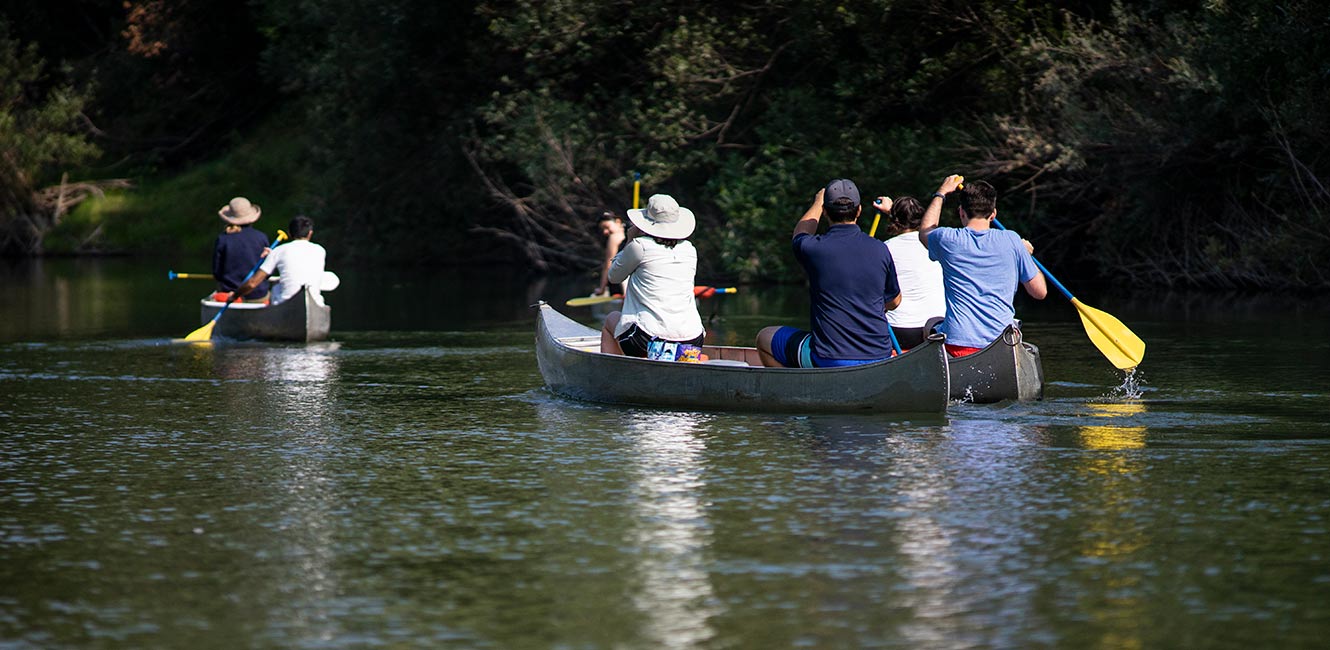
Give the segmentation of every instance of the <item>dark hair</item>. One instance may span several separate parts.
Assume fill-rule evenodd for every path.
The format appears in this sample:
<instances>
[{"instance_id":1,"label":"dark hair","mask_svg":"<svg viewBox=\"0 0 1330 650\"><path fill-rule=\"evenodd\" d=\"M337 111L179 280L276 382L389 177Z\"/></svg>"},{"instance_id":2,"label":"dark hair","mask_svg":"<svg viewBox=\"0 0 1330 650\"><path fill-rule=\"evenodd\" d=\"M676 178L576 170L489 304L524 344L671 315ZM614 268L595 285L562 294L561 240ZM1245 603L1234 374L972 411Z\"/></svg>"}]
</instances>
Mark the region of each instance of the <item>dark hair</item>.
<instances>
[{"instance_id":1,"label":"dark hair","mask_svg":"<svg viewBox=\"0 0 1330 650\"><path fill-rule=\"evenodd\" d=\"M925 209L914 197L905 196L895 199L888 215L889 220L885 232L885 236L889 237L913 230L919 230Z\"/></svg>"},{"instance_id":2,"label":"dark hair","mask_svg":"<svg viewBox=\"0 0 1330 650\"><path fill-rule=\"evenodd\" d=\"M606 210L608 211L604 211L597 221L597 223L608 221L623 221L623 218L619 215L611 211Z\"/></svg>"},{"instance_id":3,"label":"dark hair","mask_svg":"<svg viewBox=\"0 0 1330 650\"><path fill-rule=\"evenodd\" d=\"M653 239L658 244L666 248L671 249L678 245L681 241L687 241L684 239L668 239L645 235Z\"/></svg>"},{"instance_id":4,"label":"dark hair","mask_svg":"<svg viewBox=\"0 0 1330 650\"><path fill-rule=\"evenodd\" d=\"M839 199L833 203L827 203L823 206L829 220L833 223L843 223L852 222L857 218L859 205L847 198L843 199Z\"/></svg>"},{"instance_id":5,"label":"dark hair","mask_svg":"<svg viewBox=\"0 0 1330 650\"><path fill-rule=\"evenodd\" d=\"M292 239L300 239L309 235L313 228L313 221L309 217L302 215L297 215L290 220L289 225L290 232L289 234Z\"/></svg>"},{"instance_id":6,"label":"dark hair","mask_svg":"<svg viewBox=\"0 0 1330 650\"><path fill-rule=\"evenodd\" d=\"M978 218L985 218L993 214L995 210L997 194L995 188L985 181L966 182L964 187L960 192L960 206L965 212L967 219Z\"/></svg>"}]
</instances>

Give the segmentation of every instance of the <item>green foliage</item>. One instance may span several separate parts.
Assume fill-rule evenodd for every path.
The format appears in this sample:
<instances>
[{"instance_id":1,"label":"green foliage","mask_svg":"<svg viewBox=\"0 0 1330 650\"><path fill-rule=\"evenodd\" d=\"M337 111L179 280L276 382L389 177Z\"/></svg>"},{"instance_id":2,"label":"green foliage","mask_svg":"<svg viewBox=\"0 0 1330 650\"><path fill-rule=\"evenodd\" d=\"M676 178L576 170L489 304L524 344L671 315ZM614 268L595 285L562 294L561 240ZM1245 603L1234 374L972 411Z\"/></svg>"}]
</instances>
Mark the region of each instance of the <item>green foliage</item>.
<instances>
[{"instance_id":1,"label":"green foliage","mask_svg":"<svg viewBox=\"0 0 1330 650\"><path fill-rule=\"evenodd\" d=\"M314 211L326 233L354 245L347 253L391 261L460 263L518 261L538 270L594 268L602 245L593 225L601 211L629 206L633 171L642 174L644 196L666 191L697 212L704 274L755 280L800 280L788 248L789 231L820 184L833 177L853 177L866 195L927 195L947 172L987 179L1000 189L1003 220L1033 239L1046 260L1072 273L1100 273L1116 282L1224 287L1330 286L1315 261L1330 256L1324 171L1330 132L1327 14L1316 2L1067 1L757 0L743 3L607 0L385 0L259 0L246 12L226 12L226 2L131 3L119 10L93 9L107 40L75 68L101 70L105 82L89 112L125 132L142 133L132 159L178 170L233 134L243 143L262 136L249 131L278 87L299 122L300 153L289 169L257 177L219 162L194 169L175 183L149 183L142 192L166 192L171 204L213 205L228 177ZM158 241L181 225L128 227L167 210L126 194L117 218L105 222L108 247ZM98 214L90 206L61 234L69 242L88 242ZM252 73L261 50L262 72L251 93L239 77ZM210 49L210 22L233 48ZM173 137L190 121L198 124L197 137ZM62 29L31 20L51 41ZM162 43L175 59L152 55Z\"/></svg>"},{"instance_id":2,"label":"green foliage","mask_svg":"<svg viewBox=\"0 0 1330 650\"><path fill-rule=\"evenodd\" d=\"M327 206L311 189L304 160L308 146L301 128L292 116L283 113L256 130L246 142L214 160L196 165L181 173L166 178L149 179L132 190L118 190L80 204L47 239L48 253L67 253L98 251L150 251L201 269L210 264L213 241L224 226L216 211L234 196L245 196L262 207L262 216L256 227L273 237L296 214L304 213L314 218L319 228L318 238L326 243L340 240L338 228L325 228L320 218Z\"/></svg>"},{"instance_id":3,"label":"green foliage","mask_svg":"<svg viewBox=\"0 0 1330 650\"><path fill-rule=\"evenodd\" d=\"M10 37L6 22L0 19L0 253L26 253L40 250L41 238L54 224L58 215L38 192L43 186L59 180L61 172L86 161L98 153L96 147L89 142L79 120L87 93L47 77L46 67L34 44L22 44Z\"/></svg>"},{"instance_id":4,"label":"green foliage","mask_svg":"<svg viewBox=\"0 0 1330 650\"><path fill-rule=\"evenodd\" d=\"M1238 10L1219 2L1194 11L1147 11L1116 4L1109 20L1098 22L1068 16L1061 31L1031 34L1011 56L1016 72L1033 83L1021 89L1017 107L986 117L987 131L969 143L980 173L1002 179L1056 216L1038 221L1035 234L1089 236L1073 248L1110 270L1149 284L1233 287L1325 286L1327 277L1312 261L1330 253L1325 233L1328 194L1316 169L1326 155L1330 120L1327 84L1308 81L1325 75L1324 14L1305 1L1277 7L1257 3Z\"/></svg>"}]
</instances>

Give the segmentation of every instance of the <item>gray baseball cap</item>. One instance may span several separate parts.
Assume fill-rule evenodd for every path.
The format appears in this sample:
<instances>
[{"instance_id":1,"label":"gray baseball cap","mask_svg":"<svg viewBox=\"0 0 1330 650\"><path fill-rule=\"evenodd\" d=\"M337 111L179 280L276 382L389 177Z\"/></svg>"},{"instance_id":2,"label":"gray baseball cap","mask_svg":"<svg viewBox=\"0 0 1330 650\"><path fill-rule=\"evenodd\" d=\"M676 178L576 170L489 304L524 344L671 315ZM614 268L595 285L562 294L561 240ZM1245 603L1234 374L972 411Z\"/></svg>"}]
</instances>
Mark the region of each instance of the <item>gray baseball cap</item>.
<instances>
[{"instance_id":1,"label":"gray baseball cap","mask_svg":"<svg viewBox=\"0 0 1330 650\"><path fill-rule=\"evenodd\" d=\"M823 198L824 204L831 204L843 199L847 199L855 205L859 205L861 200L859 191L854 182L848 179L834 179L826 186Z\"/></svg>"}]
</instances>

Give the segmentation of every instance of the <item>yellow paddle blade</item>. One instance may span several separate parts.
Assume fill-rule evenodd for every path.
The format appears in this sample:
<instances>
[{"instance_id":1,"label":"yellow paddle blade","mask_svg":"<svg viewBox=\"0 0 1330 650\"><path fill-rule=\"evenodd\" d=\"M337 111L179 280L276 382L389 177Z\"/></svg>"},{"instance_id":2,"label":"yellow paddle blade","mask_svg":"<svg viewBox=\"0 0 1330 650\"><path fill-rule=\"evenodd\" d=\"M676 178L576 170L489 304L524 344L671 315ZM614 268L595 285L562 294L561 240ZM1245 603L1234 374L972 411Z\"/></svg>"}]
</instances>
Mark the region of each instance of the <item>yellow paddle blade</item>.
<instances>
[{"instance_id":1,"label":"yellow paddle blade","mask_svg":"<svg viewBox=\"0 0 1330 650\"><path fill-rule=\"evenodd\" d=\"M576 298L568 300L565 304L570 307L577 307L598 304L612 301L622 299L622 295L611 295L607 293L602 295Z\"/></svg>"},{"instance_id":2,"label":"yellow paddle blade","mask_svg":"<svg viewBox=\"0 0 1330 650\"><path fill-rule=\"evenodd\" d=\"M187 335L184 340L189 342L204 341L210 341L216 320L214 319Z\"/></svg>"},{"instance_id":3,"label":"yellow paddle blade","mask_svg":"<svg viewBox=\"0 0 1330 650\"><path fill-rule=\"evenodd\" d=\"M1073 297L1070 302L1077 308L1087 335L1104 356L1120 370L1131 370L1141 363L1145 350L1145 343L1117 319L1106 313L1088 306Z\"/></svg>"}]
</instances>

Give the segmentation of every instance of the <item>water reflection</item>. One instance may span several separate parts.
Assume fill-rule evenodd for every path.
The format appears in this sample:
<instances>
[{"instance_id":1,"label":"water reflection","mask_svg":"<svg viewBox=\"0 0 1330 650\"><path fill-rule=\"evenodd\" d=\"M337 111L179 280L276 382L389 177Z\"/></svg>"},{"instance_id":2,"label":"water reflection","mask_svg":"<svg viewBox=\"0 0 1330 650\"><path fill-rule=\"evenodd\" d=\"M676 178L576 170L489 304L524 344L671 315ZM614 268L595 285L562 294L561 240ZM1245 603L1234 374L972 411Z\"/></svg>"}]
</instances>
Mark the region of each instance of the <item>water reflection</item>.
<instances>
[{"instance_id":1,"label":"water reflection","mask_svg":"<svg viewBox=\"0 0 1330 650\"><path fill-rule=\"evenodd\" d=\"M981 564L996 564L1013 549L1037 546L1029 519L1036 508L1028 501L1027 488L1031 479L1031 459L1038 450L1032 429L997 419L951 420L944 438L929 436L889 440L889 447L902 462L897 468L905 515L898 524L902 576L909 586L900 591L899 604L914 613L899 629L912 647L941 647L966 638L993 616L1014 621L1030 615L1032 590L1019 573L996 571Z\"/></svg>"},{"instance_id":2,"label":"water reflection","mask_svg":"<svg viewBox=\"0 0 1330 650\"><path fill-rule=\"evenodd\" d=\"M695 415L676 415L658 412L640 411L632 414L626 426L638 453L632 458L636 477L634 505L636 528L631 532L639 550L641 587L633 596L634 605L647 617L645 634L656 648L688 648L702 646L716 634L709 620L720 613L706 565L712 530L699 496L705 489L704 470L705 443L699 435L699 418Z\"/></svg>"},{"instance_id":3,"label":"water reflection","mask_svg":"<svg viewBox=\"0 0 1330 650\"><path fill-rule=\"evenodd\" d=\"M273 628L295 627L304 637L326 643L339 635L337 600L340 586L336 569L338 524L345 501L330 462L347 452L337 450L341 443L339 420L340 342L301 345L246 344L201 346L193 354L210 358L214 376L239 383L234 393L248 395L249 407L264 415L258 431L275 431L270 443L275 449L270 468L271 480L281 488L273 500L275 521L269 523L276 544L268 551L280 559L286 574L267 583L279 591L271 600L280 604L269 611ZM260 392L239 388L248 384L258 384Z\"/></svg>"},{"instance_id":4,"label":"water reflection","mask_svg":"<svg viewBox=\"0 0 1330 650\"><path fill-rule=\"evenodd\" d=\"M1128 426L1136 417L1146 414L1146 406L1138 402L1087 404L1087 414L1104 423L1079 427L1079 438L1088 449L1109 450L1139 449L1145 446L1146 426Z\"/></svg>"},{"instance_id":5,"label":"water reflection","mask_svg":"<svg viewBox=\"0 0 1330 650\"><path fill-rule=\"evenodd\" d=\"M1079 427L1078 435L1085 448L1099 453L1082 454L1077 473L1097 502L1086 503L1085 508L1093 514L1087 518L1082 535L1082 556L1095 559L1092 579L1103 584L1105 596L1104 605L1090 610L1092 618L1099 628L1105 630L1099 645L1116 648L1140 648L1144 644L1135 628L1117 624L1121 621L1144 620L1148 615L1141 594L1145 578L1140 572L1115 570L1148 547L1150 540L1135 518L1135 507L1145 500L1139 486L1146 467L1140 452L1146 445L1146 427L1133 424L1146 413L1146 405L1137 402L1115 403L1087 404L1089 415L1098 421L1094 424Z\"/></svg>"}]
</instances>

